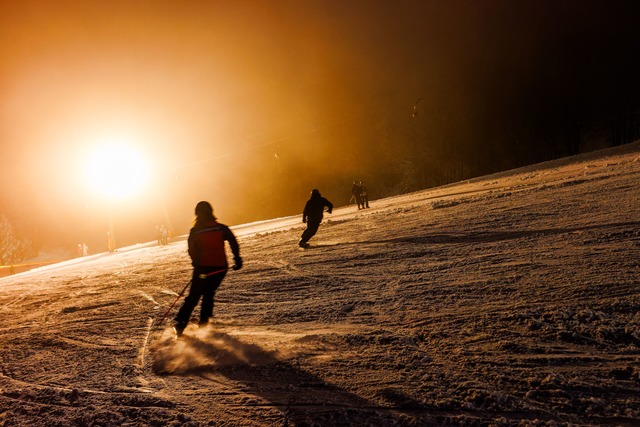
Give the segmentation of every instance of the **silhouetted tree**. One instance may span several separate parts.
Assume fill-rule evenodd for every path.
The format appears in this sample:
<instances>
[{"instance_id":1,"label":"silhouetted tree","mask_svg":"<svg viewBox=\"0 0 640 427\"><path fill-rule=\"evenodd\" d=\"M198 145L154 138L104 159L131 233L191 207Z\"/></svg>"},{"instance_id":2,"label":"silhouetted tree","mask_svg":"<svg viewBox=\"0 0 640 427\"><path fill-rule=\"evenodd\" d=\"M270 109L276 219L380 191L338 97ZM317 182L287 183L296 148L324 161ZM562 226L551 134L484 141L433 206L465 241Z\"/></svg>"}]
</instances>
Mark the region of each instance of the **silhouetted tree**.
<instances>
[{"instance_id":1,"label":"silhouetted tree","mask_svg":"<svg viewBox=\"0 0 640 427\"><path fill-rule=\"evenodd\" d=\"M19 238L16 234L14 228L5 215L1 215L0 218L0 262L6 265L13 264L24 260L27 252L30 245L28 241Z\"/></svg>"}]
</instances>

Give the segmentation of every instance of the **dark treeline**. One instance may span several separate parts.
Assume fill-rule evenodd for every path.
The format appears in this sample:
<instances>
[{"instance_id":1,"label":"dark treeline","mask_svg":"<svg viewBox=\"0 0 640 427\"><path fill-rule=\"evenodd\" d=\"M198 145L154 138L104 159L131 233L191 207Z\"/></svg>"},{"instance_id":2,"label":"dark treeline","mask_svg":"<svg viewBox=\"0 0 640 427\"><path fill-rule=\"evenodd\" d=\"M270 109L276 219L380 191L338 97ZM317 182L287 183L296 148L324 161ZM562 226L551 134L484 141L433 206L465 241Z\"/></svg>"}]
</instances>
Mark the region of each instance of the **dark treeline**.
<instances>
[{"instance_id":1,"label":"dark treeline","mask_svg":"<svg viewBox=\"0 0 640 427\"><path fill-rule=\"evenodd\" d=\"M540 162L631 142L640 139L640 38L637 34L638 3L624 1L609 3L595 0L584 2L534 2L522 7L500 3L498 8L479 6L454 25L450 21L446 29L447 37L440 39L437 31L423 33L418 25L409 39L415 51L405 51L406 57L393 56L398 49L410 49L381 39L377 48L387 61L376 65L393 78L380 82L380 87L359 85L369 77L363 74L354 83L350 99L355 100L343 123L280 146L279 174L274 179L269 171L259 168L246 171L258 174L257 185L242 190L251 193L253 200L261 200L266 209L258 214L278 215L292 213L311 188L320 187L344 203L348 202L350 184L355 179L364 181L374 199L432 187ZM424 37L424 46L441 39L437 47L418 49L420 37ZM411 67L397 68L396 60L406 61ZM251 212L241 218L249 220L257 212ZM304 153L296 152L295 144L304 148ZM373 67L372 74L382 71ZM329 90L332 97L339 95Z\"/></svg>"},{"instance_id":2,"label":"dark treeline","mask_svg":"<svg viewBox=\"0 0 640 427\"><path fill-rule=\"evenodd\" d=\"M282 149L278 161L269 151L258 158L269 159L270 168L248 167L239 173L255 176L250 185L239 185L235 194L243 194L252 201L253 209L248 210L240 203L231 215L234 221L244 222L297 213L312 188L319 188L340 206L349 203L352 180L363 180L373 199L403 194L541 162L632 142L640 138L640 98L636 87L619 103L580 103L574 111L563 100L540 99L524 108L498 114L479 107L470 109L458 108L452 104L437 107L421 99L415 115L408 108L404 115L380 114L365 132L370 135L359 144L334 147L327 153L314 143L305 146L308 150L304 162L296 157L289 162L286 148ZM325 131L324 139L331 140L340 139L339 130Z\"/></svg>"},{"instance_id":3,"label":"dark treeline","mask_svg":"<svg viewBox=\"0 0 640 427\"><path fill-rule=\"evenodd\" d=\"M433 187L541 162L632 142L640 138L640 81L636 78L640 73L638 64L615 62L615 55L605 51L601 57L610 59L609 66L597 69L563 66L562 51L523 74L498 81L478 78L454 89L443 90L433 96L415 100L402 107L384 109L346 125L330 127L302 141L294 141L279 148L278 160L273 159L273 150L255 155L269 164L269 169L255 165L240 172L255 175L252 184L237 190L256 202L257 210L239 210L237 220L247 221L295 213L311 189L317 187L336 198L338 204L346 204L350 197L350 188L352 180L364 180L372 198L386 197ZM304 157L296 152L295 142L304 148Z\"/></svg>"}]
</instances>

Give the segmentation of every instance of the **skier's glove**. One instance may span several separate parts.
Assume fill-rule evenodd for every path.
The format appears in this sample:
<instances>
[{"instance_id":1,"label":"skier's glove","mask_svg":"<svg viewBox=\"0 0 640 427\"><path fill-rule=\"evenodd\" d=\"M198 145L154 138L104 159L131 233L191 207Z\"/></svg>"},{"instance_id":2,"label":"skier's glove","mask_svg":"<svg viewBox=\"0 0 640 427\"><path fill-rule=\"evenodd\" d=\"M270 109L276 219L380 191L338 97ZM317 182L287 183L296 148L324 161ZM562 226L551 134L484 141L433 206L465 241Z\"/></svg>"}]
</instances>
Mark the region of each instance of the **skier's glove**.
<instances>
[{"instance_id":1,"label":"skier's glove","mask_svg":"<svg viewBox=\"0 0 640 427\"><path fill-rule=\"evenodd\" d=\"M242 258L238 256L234 258L234 263L233 270L240 270L242 267L243 263Z\"/></svg>"},{"instance_id":2,"label":"skier's glove","mask_svg":"<svg viewBox=\"0 0 640 427\"><path fill-rule=\"evenodd\" d=\"M330 210L326 211L330 214L332 214L332 210Z\"/></svg>"},{"instance_id":3,"label":"skier's glove","mask_svg":"<svg viewBox=\"0 0 640 427\"><path fill-rule=\"evenodd\" d=\"M306 217L305 219L304 217L302 220L303 223L306 223L307 221Z\"/></svg>"}]
</instances>

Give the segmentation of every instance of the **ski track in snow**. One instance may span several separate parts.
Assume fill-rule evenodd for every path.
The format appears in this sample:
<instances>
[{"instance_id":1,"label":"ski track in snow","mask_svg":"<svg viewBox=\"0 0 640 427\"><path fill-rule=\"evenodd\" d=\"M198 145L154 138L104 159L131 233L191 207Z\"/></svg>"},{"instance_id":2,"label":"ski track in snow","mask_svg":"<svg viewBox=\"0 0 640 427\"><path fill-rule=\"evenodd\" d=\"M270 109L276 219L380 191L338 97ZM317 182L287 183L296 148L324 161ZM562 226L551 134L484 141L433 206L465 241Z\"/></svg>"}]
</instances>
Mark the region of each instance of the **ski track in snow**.
<instances>
[{"instance_id":1,"label":"ski track in snow","mask_svg":"<svg viewBox=\"0 0 640 427\"><path fill-rule=\"evenodd\" d=\"M190 324L181 340L171 338L170 316L160 328L157 323L189 280L191 272L184 235L165 247L144 244L53 265L0 279L0 425L102 425L236 425L251 426L300 425L640 425L640 175L640 143L536 165L411 194L371 202L371 209L337 208L325 220L306 251L296 247L303 228L300 215L235 226L245 264L241 271L230 271L215 299L215 324L200 329Z\"/></svg>"}]
</instances>

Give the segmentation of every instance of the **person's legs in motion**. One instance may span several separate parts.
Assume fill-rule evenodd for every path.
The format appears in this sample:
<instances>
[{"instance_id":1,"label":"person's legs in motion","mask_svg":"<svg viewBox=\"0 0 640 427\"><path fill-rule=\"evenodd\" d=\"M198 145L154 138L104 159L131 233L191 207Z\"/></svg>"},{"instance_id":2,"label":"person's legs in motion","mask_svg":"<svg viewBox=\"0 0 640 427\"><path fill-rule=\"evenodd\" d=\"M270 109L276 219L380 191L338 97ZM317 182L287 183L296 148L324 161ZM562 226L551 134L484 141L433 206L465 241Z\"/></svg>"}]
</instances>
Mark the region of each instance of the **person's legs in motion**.
<instances>
[{"instance_id":1,"label":"person's legs in motion","mask_svg":"<svg viewBox=\"0 0 640 427\"><path fill-rule=\"evenodd\" d=\"M198 278L194 271L192 282L189 292L183 304L174 319L175 323L174 328L178 336L180 336L188 324L192 313L194 309L197 305L203 293L205 280Z\"/></svg>"},{"instance_id":2,"label":"person's legs in motion","mask_svg":"<svg viewBox=\"0 0 640 427\"><path fill-rule=\"evenodd\" d=\"M313 222L309 221L307 224L307 227L303 233L300 240L299 245L299 246L304 247L306 247L308 241L317 233L320 223L315 221Z\"/></svg>"},{"instance_id":3,"label":"person's legs in motion","mask_svg":"<svg viewBox=\"0 0 640 427\"><path fill-rule=\"evenodd\" d=\"M205 279L206 283L203 290L201 308L200 313L199 326L206 326L213 315L214 299L216 292L226 274L226 271L224 271L210 276Z\"/></svg>"}]
</instances>

